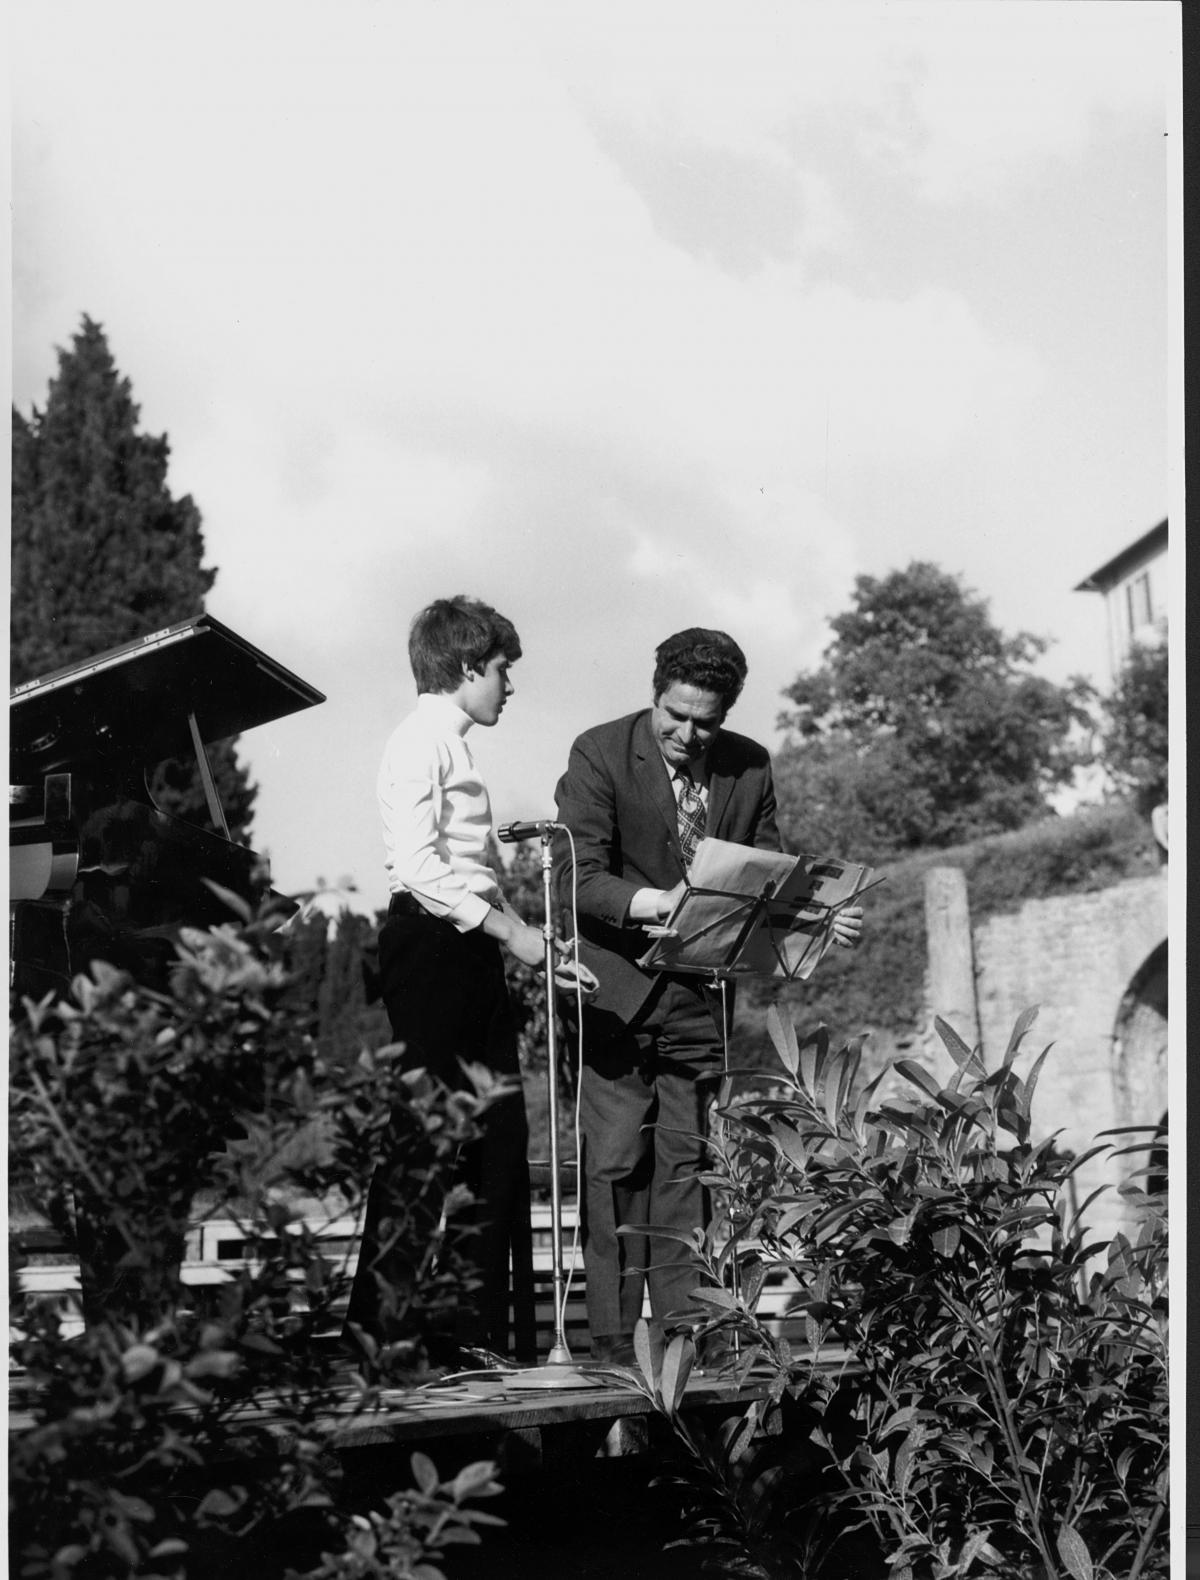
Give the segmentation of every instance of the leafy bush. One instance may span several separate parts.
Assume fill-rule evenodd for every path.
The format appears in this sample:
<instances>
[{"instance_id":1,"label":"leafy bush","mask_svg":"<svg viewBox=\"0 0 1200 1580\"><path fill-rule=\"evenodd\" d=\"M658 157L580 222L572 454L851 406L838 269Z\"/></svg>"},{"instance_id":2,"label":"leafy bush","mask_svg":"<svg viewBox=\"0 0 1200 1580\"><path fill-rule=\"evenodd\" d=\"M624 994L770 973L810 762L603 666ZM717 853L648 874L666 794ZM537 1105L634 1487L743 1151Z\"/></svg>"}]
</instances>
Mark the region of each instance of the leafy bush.
<instances>
[{"instance_id":1,"label":"leafy bush","mask_svg":"<svg viewBox=\"0 0 1200 1580\"><path fill-rule=\"evenodd\" d=\"M40 1206L79 1253L89 1322L77 1338L32 1297L16 1295L14 1353L28 1398L27 1418L10 1447L12 1538L21 1574L50 1580L280 1572L291 1554L330 1550L319 1575L359 1575L370 1554L389 1555L390 1573L436 1577L435 1558L449 1540L477 1540L464 1499L492 1490L492 1466L483 1464L442 1486L424 1458L414 1467L418 1487L362 1526L336 1508L337 1462L328 1450L333 1429L378 1398L363 1376L351 1373L337 1343L347 1272L322 1247L313 1205L323 1203L330 1219L357 1208L388 1129L408 1137L389 1217L413 1275L395 1292L407 1337L375 1359L380 1375L403 1385L428 1376L430 1338L451 1313L463 1280L454 1227L463 1192L451 1184L452 1164L490 1097L484 1078L474 1093L446 1092L419 1072L403 1073L393 1047L330 1063L284 1006L289 985L273 915L208 932L184 932L168 995L152 991L99 963L64 1002L25 1003L12 1025L11 1165L16 1193ZM242 1271L208 1290L183 1283L180 1249L201 1192L208 1212L236 1218L246 1235L248 1261ZM444 1207L451 1229L435 1257L432 1236Z\"/></svg>"},{"instance_id":2,"label":"leafy bush","mask_svg":"<svg viewBox=\"0 0 1200 1580\"><path fill-rule=\"evenodd\" d=\"M938 1023L958 1071L944 1088L921 1066L903 1059L860 1089L858 1045L833 1051L824 1028L802 1043L776 1013L771 1026L784 1069L761 1092L725 1102L711 1145L716 1222L691 1238L712 1284L698 1296L712 1314L693 1334L655 1351L642 1338L641 1381L669 1416L676 1410L691 1345L736 1340L743 1351L731 1368L768 1382L767 1402L753 1405L718 1454L685 1440L693 1482L725 1481L725 1541L739 1556L723 1573L769 1576L797 1571L770 1565L764 1527L819 1549L819 1521L832 1508L867 1524L892 1580L950 1580L979 1575L1055 1580L1138 1580L1167 1574L1167 1313L1165 1200L1128 1185L1144 1219L1136 1245L1120 1234L1106 1247L1089 1241L1084 1217L1069 1210L1067 1184L1086 1159L1105 1147L1148 1151L1151 1137L1130 1143L1119 1133L1074 1159L1032 1136L1030 1108L1046 1049L1022 1079L1014 1063L1034 1015L1026 1012L995 1070ZM757 1315L765 1277L781 1271L800 1281L798 1301L814 1356L831 1344L846 1346L851 1376L828 1383ZM772 1403L820 1414L812 1439L823 1461L790 1478L776 1451L771 1476L754 1463L754 1443ZM747 1488L757 1515L747 1520Z\"/></svg>"}]
</instances>

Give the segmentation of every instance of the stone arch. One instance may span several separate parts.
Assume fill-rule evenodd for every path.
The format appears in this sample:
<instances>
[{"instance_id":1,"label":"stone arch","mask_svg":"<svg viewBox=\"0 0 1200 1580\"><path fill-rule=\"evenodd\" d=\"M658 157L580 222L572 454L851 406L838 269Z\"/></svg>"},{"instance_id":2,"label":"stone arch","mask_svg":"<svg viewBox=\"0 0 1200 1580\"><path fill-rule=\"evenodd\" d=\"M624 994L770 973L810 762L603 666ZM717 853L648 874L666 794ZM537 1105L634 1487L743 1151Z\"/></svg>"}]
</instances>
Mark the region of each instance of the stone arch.
<instances>
[{"instance_id":1,"label":"stone arch","mask_svg":"<svg viewBox=\"0 0 1200 1580\"><path fill-rule=\"evenodd\" d=\"M1115 1120L1118 1126L1166 1124L1167 1090L1168 945L1165 939L1148 955L1134 975L1121 1000L1114 1028L1114 1076ZM1121 1160L1126 1175L1146 1166L1146 1158L1135 1155Z\"/></svg>"}]
</instances>

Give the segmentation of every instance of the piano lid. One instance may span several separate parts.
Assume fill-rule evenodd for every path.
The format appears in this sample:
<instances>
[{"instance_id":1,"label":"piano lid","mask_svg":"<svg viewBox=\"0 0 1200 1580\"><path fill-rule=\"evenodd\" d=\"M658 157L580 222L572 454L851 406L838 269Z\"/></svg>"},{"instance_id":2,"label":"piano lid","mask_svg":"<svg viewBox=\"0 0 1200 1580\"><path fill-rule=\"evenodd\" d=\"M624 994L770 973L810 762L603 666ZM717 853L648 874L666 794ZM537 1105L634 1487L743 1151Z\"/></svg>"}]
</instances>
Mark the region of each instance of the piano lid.
<instances>
[{"instance_id":1,"label":"piano lid","mask_svg":"<svg viewBox=\"0 0 1200 1580\"><path fill-rule=\"evenodd\" d=\"M10 751L15 765L42 773L64 766L117 757L144 763L194 754L188 716L194 713L201 739L210 744L325 701L325 696L206 613L15 687L10 696Z\"/></svg>"}]
</instances>

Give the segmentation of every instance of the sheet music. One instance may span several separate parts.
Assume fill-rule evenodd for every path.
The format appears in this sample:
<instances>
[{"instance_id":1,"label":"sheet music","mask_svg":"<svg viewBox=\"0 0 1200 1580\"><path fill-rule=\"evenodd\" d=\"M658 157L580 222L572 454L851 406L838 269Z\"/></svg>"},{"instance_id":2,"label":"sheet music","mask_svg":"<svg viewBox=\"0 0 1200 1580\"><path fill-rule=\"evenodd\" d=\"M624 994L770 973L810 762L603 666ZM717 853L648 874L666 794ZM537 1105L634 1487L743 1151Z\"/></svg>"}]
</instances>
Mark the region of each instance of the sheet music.
<instances>
[{"instance_id":1,"label":"sheet music","mask_svg":"<svg viewBox=\"0 0 1200 1580\"><path fill-rule=\"evenodd\" d=\"M638 963L652 969L807 979L832 941L832 924L838 909L852 900L868 883L874 869L835 858L787 855L705 837L698 845L685 893L666 924L677 936L658 939Z\"/></svg>"}]
</instances>

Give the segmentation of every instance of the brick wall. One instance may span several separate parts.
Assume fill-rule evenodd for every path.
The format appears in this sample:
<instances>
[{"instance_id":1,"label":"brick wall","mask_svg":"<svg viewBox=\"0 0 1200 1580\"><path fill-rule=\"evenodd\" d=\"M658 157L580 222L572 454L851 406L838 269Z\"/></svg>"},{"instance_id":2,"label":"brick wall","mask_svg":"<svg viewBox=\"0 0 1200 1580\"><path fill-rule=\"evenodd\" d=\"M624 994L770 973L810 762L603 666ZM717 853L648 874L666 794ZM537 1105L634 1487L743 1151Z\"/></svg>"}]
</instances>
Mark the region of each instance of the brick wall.
<instances>
[{"instance_id":1,"label":"brick wall","mask_svg":"<svg viewBox=\"0 0 1200 1580\"><path fill-rule=\"evenodd\" d=\"M972 930L980 1034L988 1064L1000 1059L1016 1016L1027 1006L1040 1005L1038 1018L1027 1035L1016 1068L1023 1074L1048 1042L1055 1044L1041 1071L1034 1105L1035 1135L1061 1130L1061 1144L1077 1152L1087 1148L1100 1131L1116 1125L1157 1122L1167 1106L1165 1057L1132 1056L1119 1037L1119 1027L1132 1025L1127 994L1146 963L1167 937L1166 872L1127 881L1103 891L1029 901L1016 914L994 917ZM1107 1191L1088 1213L1089 1224L1099 1236L1131 1227L1131 1216L1114 1189ZM1097 1160L1080 1171L1080 1200L1101 1183L1114 1184L1139 1163Z\"/></svg>"}]
</instances>

